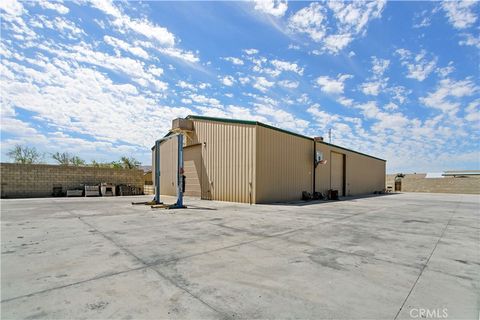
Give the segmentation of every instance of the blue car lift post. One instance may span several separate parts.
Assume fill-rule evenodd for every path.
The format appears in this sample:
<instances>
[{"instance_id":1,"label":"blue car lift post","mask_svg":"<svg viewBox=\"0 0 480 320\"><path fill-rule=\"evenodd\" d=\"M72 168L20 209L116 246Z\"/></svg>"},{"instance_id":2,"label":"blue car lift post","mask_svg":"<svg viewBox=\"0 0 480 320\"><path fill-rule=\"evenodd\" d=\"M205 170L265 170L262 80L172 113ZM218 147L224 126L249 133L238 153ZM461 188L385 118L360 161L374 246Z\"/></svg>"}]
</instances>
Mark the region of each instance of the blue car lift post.
<instances>
[{"instance_id":1,"label":"blue car lift post","mask_svg":"<svg viewBox=\"0 0 480 320\"><path fill-rule=\"evenodd\" d=\"M183 134L177 133L161 139L160 139L155 142L155 195L153 203L150 208L156 208L177 209L186 208L183 203L184 183L184 170L183 147ZM163 204L160 200L160 146L161 142L174 138L176 136L177 138L177 178L177 199L176 203L171 205L167 205Z\"/></svg>"},{"instance_id":2,"label":"blue car lift post","mask_svg":"<svg viewBox=\"0 0 480 320\"><path fill-rule=\"evenodd\" d=\"M132 202L132 205L151 205L151 208L156 208L175 209L186 208L183 203L184 181L184 170L183 147L183 137L182 133L175 133L175 134L156 140L155 145L155 154L154 158L155 168L155 195L153 201L143 202ZM177 201L175 204L167 205L160 201L160 146L161 142L174 138L177 137L178 146L177 151L178 151L177 164Z\"/></svg>"}]
</instances>

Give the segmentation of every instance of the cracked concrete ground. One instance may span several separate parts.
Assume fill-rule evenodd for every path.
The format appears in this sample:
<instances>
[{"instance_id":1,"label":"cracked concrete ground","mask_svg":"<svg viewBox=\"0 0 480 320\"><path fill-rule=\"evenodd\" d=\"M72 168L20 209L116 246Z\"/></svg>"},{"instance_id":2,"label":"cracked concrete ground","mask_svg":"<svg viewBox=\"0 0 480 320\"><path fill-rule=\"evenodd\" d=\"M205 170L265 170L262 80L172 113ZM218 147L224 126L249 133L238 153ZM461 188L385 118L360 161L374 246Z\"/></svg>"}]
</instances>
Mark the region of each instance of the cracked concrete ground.
<instances>
[{"instance_id":1,"label":"cracked concrete ground","mask_svg":"<svg viewBox=\"0 0 480 320\"><path fill-rule=\"evenodd\" d=\"M212 318L404 319L417 318L422 309L452 319L478 319L480 283L479 195L461 195L406 193L331 202L255 205L215 202L186 198L187 210L173 210L151 209L147 206L131 206L130 201L145 201L151 197L18 199L1 201L1 319L127 318L136 319L181 318L185 319ZM163 197L165 202L174 202L172 197Z\"/></svg>"}]
</instances>

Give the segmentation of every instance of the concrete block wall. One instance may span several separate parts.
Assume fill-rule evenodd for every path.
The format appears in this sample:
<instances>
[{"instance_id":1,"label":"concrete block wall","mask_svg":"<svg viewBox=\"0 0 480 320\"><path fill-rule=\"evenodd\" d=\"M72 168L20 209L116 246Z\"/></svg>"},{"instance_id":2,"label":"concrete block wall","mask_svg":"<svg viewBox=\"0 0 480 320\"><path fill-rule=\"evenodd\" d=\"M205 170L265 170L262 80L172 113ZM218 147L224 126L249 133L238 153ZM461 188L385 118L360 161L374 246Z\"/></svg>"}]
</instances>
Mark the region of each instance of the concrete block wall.
<instances>
[{"instance_id":1,"label":"concrete block wall","mask_svg":"<svg viewBox=\"0 0 480 320\"><path fill-rule=\"evenodd\" d=\"M144 194L147 195L153 195L155 194L154 185L144 185Z\"/></svg>"},{"instance_id":2,"label":"concrete block wall","mask_svg":"<svg viewBox=\"0 0 480 320\"><path fill-rule=\"evenodd\" d=\"M402 179L401 191L408 192L446 193L463 194L480 194L480 177L476 176L458 177L430 178L425 178L426 174L407 174ZM393 191L395 185L394 181L396 174L388 174L386 180L386 186L392 186Z\"/></svg>"},{"instance_id":3,"label":"concrete block wall","mask_svg":"<svg viewBox=\"0 0 480 320\"><path fill-rule=\"evenodd\" d=\"M53 187L57 185L61 185L64 192L68 189L77 188L84 184L99 184L103 182L111 183L116 185L123 184L134 186L143 189L144 183L143 171L136 169L115 169L111 168L79 167L54 165L36 164L22 164L0 163L1 189L1 198L38 197L52 196Z\"/></svg>"}]
</instances>

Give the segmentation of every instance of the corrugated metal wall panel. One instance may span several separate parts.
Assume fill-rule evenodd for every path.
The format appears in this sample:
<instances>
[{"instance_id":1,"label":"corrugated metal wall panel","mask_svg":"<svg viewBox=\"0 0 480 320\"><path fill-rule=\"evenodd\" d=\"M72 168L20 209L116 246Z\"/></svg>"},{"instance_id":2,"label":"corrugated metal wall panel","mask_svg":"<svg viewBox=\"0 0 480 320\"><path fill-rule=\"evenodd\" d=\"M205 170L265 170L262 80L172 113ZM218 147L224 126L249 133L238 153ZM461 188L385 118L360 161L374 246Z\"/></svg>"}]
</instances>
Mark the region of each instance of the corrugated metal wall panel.
<instances>
[{"instance_id":1,"label":"corrugated metal wall panel","mask_svg":"<svg viewBox=\"0 0 480 320\"><path fill-rule=\"evenodd\" d=\"M197 144L189 147L184 148L184 164L185 186L185 190L184 194L187 196L201 197L201 186L202 168L201 145Z\"/></svg>"},{"instance_id":2,"label":"corrugated metal wall panel","mask_svg":"<svg viewBox=\"0 0 480 320\"><path fill-rule=\"evenodd\" d=\"M371 193L374 191L382 191L385 187L385 177L386 167L385 169L386 162L354 153L347 154L346 169L347 184L346 188L347 194L356 195Z\"/></svg>"},{"instance_id":3,"label":"corrugated metal wall panel","mask_svg":"<svg viewBox=\"0 0 480 320\"><path fill-rule=\"evenodd\" d=\"M312 192L313 150L313 141L303 138L257 125L257 153L256 162L257 202L261 203L297 200L301 199L302 191Z\"/></svg>"},{"instance_id":4,"label":"corrugated metal wall panel","mask_svg":"<svg viewBox=\"0 0 480 320\"><path fill-rule=\"evenodd\" d=\"M347 196L359 195L371 193L375 191L382 191L385 187L385 168L386 162L384 161L332 146L326 145L321 143L317 143L317 150L322 151L328 162L324 165L318 165L316 169L316 191L326 193L329 189L333 188L331 178L331 166L332 162L331 151L343 154L345 154L345 182L346 180L345 191Z\"/></svg>"},{"instance_id":5,"label":"corrugated metal wall panel","mask_svg":"<svg viewBox=\"0 0 480 320\"><path fill-rule=\"evenodd\" d=\"M344 188L344 154L339 153L331 151L331 173L330 171L331 178L331 189L338 191L338 196L344 196L343 192Z\"/></svg>"},{"instance_id":6,"label":"corrugated metal wall panel","mask_svg":"<svg viewBox=\"0 0 480 320\"><path fill-rule=\"evenodd\" d=\"M202 177L202 198L206 199L250 203L255 201L255 126L251 125L226 123L209 121L193 120L194 124L194 132L189 143L202 143L202 160L203 164Z\"/></svg>"},{"instance_id":7,"label":"corrugated metal wall panel","mask_svg":"<svg viewBox=\"0 0 480 320\"><path fill-rule=\"evenodd\" d=\"M194 119L194 131L185 142L187 145L200 144L201 154L201 197L206 199L250 203L262 203L300 200L302 191L312 192L313 150L313 141L258 125L254 125ZM325 192L331 188L331 150L345 155L345 187L346 195L357 195L385 189L385 162L347 150L323 143L317 143L317 150L322 151L328 162L316 167L316 191ZM176 195L176 159L177 153L176 138L162 143L161 150L161 194Z\"/></svg>"}]
</instances>

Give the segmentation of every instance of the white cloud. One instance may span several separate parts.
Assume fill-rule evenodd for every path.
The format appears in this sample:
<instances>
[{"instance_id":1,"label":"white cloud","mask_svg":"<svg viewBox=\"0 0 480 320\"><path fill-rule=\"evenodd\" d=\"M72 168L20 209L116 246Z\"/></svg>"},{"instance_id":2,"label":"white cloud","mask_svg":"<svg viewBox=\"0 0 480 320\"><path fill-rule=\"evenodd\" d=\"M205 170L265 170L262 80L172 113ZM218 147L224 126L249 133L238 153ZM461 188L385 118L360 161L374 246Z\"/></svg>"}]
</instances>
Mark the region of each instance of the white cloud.
<instances>
[{"instance_id":1,"label":"white cloud","mask_svg":"<svg viewBox=\"0 0 480 320\"><path fill-rule=\"evenodd\" d=\"M193 91L197 91L197 88L192 84L182 80L181 80L177 82L176 86L177 86L183 89L188 89Z\"/></svg>"},{"instance_id":2,"label":"white cloud","mask_svg":"<svg viewBox=\"0 0 480 320\"><path fill-rule=\"evenodd\" d=\"M344 82L348 79L352 78L353 76L352 75L344 74L340 74L335 78L331 78L327 76L323 76L316 78L316 82L320 87L322 91L328 94L342 94L344 91Z\"/></svg>"},{"instance_id":3,"label":"white cloud","mask_svg":"<svg viewBox=\"0 0 480 320\"><path fill-rule=\"evenodd\" d=\"M337 34L335 35L330 35L325 38L324 43L327 50L328 51L333 53L337 53L340 51L350 43L353 39L353 37L349 34Z\"/></svg>"},{"instance_id":4,"label":"white cloud","mask_svg":"<svg viewBox=\"0 0 480 320\"><path fill-rule=\"evenodd\" d=\"M407 99L408 95L410 95L412 91L405 88L406 87L400 86L394 86L386 89L386 91L387 91L392 94L392 98L397 102L400 104L403 104Z\"/></svg>"},{"instance_id":5,"label":"white cloud","mask_svg":"<svg viewBox=\"0 0 480 320\"><path fill-rule=\"evenodd\" d=\"M440 67L436 69L436 71L439 75L440 77L444 78L446 77L455 70L455 69L453 65L453 61L450 61L448 65L449 66L444 67Z\"/></svg>"},{"instance_id":6,"label":"white cloud","mask_svg":"<svg viewBox=\"0 0 480 320\"><path fill-rule=\"evenodd\" d=\"M278 82L279 85L285 88L291 89L295 89L299 86L299 82L295 81L285 80L283 80Z\"/></svg>"},{"instance_id":7,"label":"white cloud","mask_svg":"<svg viewBox=\"0 0 480 320\"><path fill-rule=\"evenodd\" d=\"M368 119L376 119L377 121L372 127L372 131L378 133L383 132L386 130L391 130L397 132L402 132L409 123L409 119L405 116L399 112L393 113L384 112L379 109L374 101L369 101L369 102L356 106L362 110L363 115ZM395 106L389 105L390 109Z\"/></svg>"},{"instance_id":8,"label":"white cloud","mask_svg":"<svg viewBox=\"0 0 480 320\"><path fill-rule=\"evenodd\" d=\"M198 88L203 90L204 89L211 87L211 84L202 82L198 84Z\"/></svg>"},{"instance_id":9,"label":"white cloud","mask_svg":"<svg viewBox=\"0 0 480 320\"><path fill-rule=\"evenodd\" d=\"M314 118L318 127L322 130L324 130L328 127L332 126L333 123L339 121L340 119L339 115L329 113L323 110L321 110L321 108L319 104L312 104L307 110L307 112L311 114Z\"/></svg>"},{"instance_id":10,"label":"white cloud","mask_svg":"<svg viewBox=\"0 0 480 320\"><path fill-rule=\"evenodd\" d=\"M385 72L389 67L390 61L386 59L382 59L375 57L377 56L372 56L372 68L371 70L372 76L367 79L370 81L365 82L360 86L362 91L366 95L370 95L377 96L381 90L385 88L389 79L390 78L384 78L383 76Z\"/></svg>"},{"instance_id":11,"label":"white cloud","mask_svg":"<svg viewBox=\"0 0 480 320\"><path fill-rule=\"evenodd\" d=\"M386 3L386 1L377 1L363 2L359 1L355 2L349 2L329 1L328 6L333 12L337 20L338 20L337 25L341 32L347 32L357 34L363 31L370 20L380 17Z\"/></svg>"},{"instance_id":12,"label":"white cloud","mask_svg":"<svg viewBox=\"0 0 480 320\"><path fill-rule=\"evenodd\" d=\"M233 86L234 82L235 84L235 79L231 76L226 76L222 78L221 81L225 86Z\"/></svg>"},{"instance_id":13,"label":"white cloud","mask_svg":"<svg viewBox=\"0 0 480 320\"><path fill-rule=\"evenodd\" d=\"M160 76L164 73L164 71L163 69L153 65L152 65L148 68L148 72L155 76L159 77Z\"/></svg>"},{"instance_id":14,"label":"white cloud","mask_svg":"<svg viewBox=\"0 0 480 320\"><path fill-rule=\"evenodd\" d=\"M342 96L337 99L337 102L347 107L348 107L352 106L354 101L353 100Z\"/></svg>"},{"instance_id":15,"label":"white cloud","mask_svg":"<svg viewBox=\"0 0 480 320\"><path fill-rule=\"evenodd\" d=\"M295 73L299 75L303 75L304 69L296 63L278 59L274 59L270 61L265 57L261 56L257 57L250 56L246 58L253 63L252 70L258 73L266 74L272 77L277 77L283 72L291 72Z\"/></svg>"},{"instance_id":16,"label":"white cloud","mask_svg":"<svg viewBox=\"0 0 480 320\"><path fill-rule=\"evenodd\" d=\"M248 55L253 55L258 54L259 51L256 49L253 48L249 49L244 49L243 51Z\"/></svg>"},{"instance_id":17,"label":"white cloud","mask_svg":"<svg viewBox=\"0 0 480 320\"><path fill-rule=\"evenodd\" d=\"M262 92L265 92L275 84L274 82L269 81L264 77L255 77L255 81L253 85L254 88Z\"/></svg>"},{"instance_id":18,"label":"white cloud","mask_svg":"<svg viewBox=\"0 0 480 320\"><path fill-rule=\"evenodd\" d=\"M441 5L450 23L457 29L464 29L474 25L477 20L477 15L473 8L478 5L478 1L443 1Z\"/></svg>"},{"instance_id":19,"label":"white cloud","mask_svg":"<svg viewBox=\"0 0 480 320\"><path fill-rule=\"evenodd\" d=\"M317 2L313 2L307 7L305 7L296 12L289 20L289 28L294 31L301 33L305 33L313 40L318 42L322 40L325 36L326 32L326 27L324 21L326 18L326 10L324 6Z\"/></svg>"},{"instance_id":20,"label":"white cloud","mask_svg":"<svg viewBox=\"0 0 480 320\"><path fill-rule=\"evenodd\" d=\"M2 72L2 104L11 108L21 108L34 114L36 119L44 126L58 130L63 130L84 135L97 142L101 141L109 141L109 145L116 143L128 144L145 148L151 146L154 140L165 133L169 127L169 119L188 114L192 111L186 108L162 107L156 99L149 97L144 91L141 95L135 85L123 83L115 83L103 73L78 64L56 58L53 63L49 61L43 63L37 62L34 69L6 60L2 61L3 66L10 70L14 70L14 78L6 81ZM43 145L58 145L58 138L47 135L42 138ZM71 147L81 143L82 139L78 141L68 140L61 140L69 142ZM150 124L154 121L159 124L152 129ZM101 152L106 153L109 148L104 147ZM32 141L33 137L24 137Z\"/></svg>"},{"instance_id":21,"label":"white cloud","mask_svg":"<svg viewBox=\"0 0 480 320\"><path fill-rule=\"evenodd\" d=\"M90 0L93 6L113 18L112 24L120 30L120 32L125 33L131 31L141 35L155 42L155 44L146 42L142 42L143 45L156 49L160 53L167 55L171 57L178 58L190 63L195 63L199 61L198 55L190 51L181 49L175 47L176 41L174 34L172 33L166 28L157 25L146 19L133 19L124 13L110 0Z\"/></svg>"},{"instance_id":22,"label":"white cloud","mask_svg":"<svg viewBox=\"0 0 480 320\"><path fill-rule=\"evenodd\" d=\"M2 117L2 124L0 130L5 133L7 133L11 135L32 136L39 134L37 130L34 128L28 123L21 121L21 120L10 117Z\"/></svg>"},{"instance_id":23,"label":"white cloud","mask_svg":"<svg viewBox=\"0 0 480 320\"><path fill-rule=\"evenodd\" d=\"M226 58L222 58L226 61L228 61L234 64L235 65L242 65L244 64L243 60L240 59L235 57L224 57Z\"/></svg>"},{"instance_id":24,"label":"white cloud","mask_svg":"<svg viewBox=\"0 0 480 320\"><path fill-rule=\"evenodd\" d=\"M478 36L472 35L474 34L464 33L466 34L461 34L461 35L463 38L464 39L459 41L459 45L468 46L473 46L480 50L480 37Z\"/></svg>"},{"instance_id":25,"label":"white cloud","mask_svg":"<svg viewBox=\"0 0 480 320\"><path fill-rule=\"evenodd\" d=\"M237 79L239 80L239 82L243 85L244 85L248 84L251 80L250 78L246 77L241 77Z\"/></svg>"},{"instance_id":26,"label":"white cloud","mask_svg":"<svg viewBox=\"0 0 480 320\"><path fill-rule=\"evenodd\" d=\"M480 122L480 99L477 99L473 101L465 108L465 113L466 113L465 118L468 122L469 121L476 123L478 129L478 126Z\"/></svg>"},{"instance_id":27,"label":"white cloud","mask_svg":"<svg viewBox=\"0 0 480 320\"><path fill-rule=\"evenodd\" d=\"M394 111L398 109L398 105L394 104L396 103L390 102L384 106L384 109L388 111Z\"/></svg>"},{"instance_id":28,"label":"white cloud","mask_svg":"<svg viewBox=\"0 0 480 320\"><path fill-rule=\"evenodd\" d=\"M169 46L175 46L175 36L165 28L156 25L145 19L141 20L135 20L122 13L118 8L111 0L91 0L92 5L106 14L115 17L114 25L121 28L125 28L131 30L148 38L156 40L159 44Z\"/></svg>"},{"instance_id":29,"label":"white cloud","mask_svg":"<svg viewBox=\"0 0 480 320\"><path fill-rule=\"evenodd\" d=\"M142 58L144 59L148 59L149 57L148 53L143 49L142 48L133 46L124 41L117 38L111 36L105 35L104 37L104 41L108 44L114 47L119 48L125 51Z\"/></svg>"},{"instance_id":30,"label":"white cloud","mask_svg":"<svg viewBox=\"0 0 480 320\"><path fill-rule=\"evenodd\" d=\"M435 70L438 58L434 56L427 57L427 52L423 49L416 55L412 54L409 50L403 49L396 50L396 54L400 56L401 64L406 67L408 71L407 78L415 79L419 81L423 81L428 77L431 72Z\"/></svg>"},{"instance_id":31,"label":"white cloud","mask_svg":"<svg viewBox=\"0 0 480 320\"><path fill-rule=\"evenodd\" d=\"M378 58L375 56L373 56L372 59L372 65L373 63L372 70L372 74L373 72L374 76L379 77L383 76L383 75L388 68L390 64L390 61L387 59L382 59Z\"/></svg>"},{"instance_id":32,"label":"white cloud","mask_svg":"<svg viewBox=\"0 0 480 320\"><path fill-rule=\"evenodd\" d=\"M206 95L192 94L189 97L192 101L201 105L214 107L217 108L221 108L222 106L220 103L220 101L214 98L210 98L205 96Z\"/></svg>"},{"instance_id":33,"label":"white cloud","mask_svg":"<svg viewBox=\"0 0 480 320\"><path fill-rule=\"evenodd\" d=\"M371 82L366 82L361 85L362 92L366 95L370 95L377 96L382 88L383 86L383 82L379 81L373 81Z\"/></svg>"},{"instance_id":34,"label":"white cloud","mask_svg":"<svg viewBox=\"0 0 480 320\"><path fill-rule=\"evenodd\" d=\"M194 52L184 50L177 48L156 48L159 52L172 57L181 59L187 62L191 63L195 63L201 60L199 58Z\"/></svg>"},{"instance_id":35,"label":"white cloud","mask_svg":"<svg viewBox=\"0 0 480 320\"><path fill-rule=\"evenodd\" d=\"M426 97L419 98L421 102L428 107L440 110L446 113L456 113L460 106L460 102L458 102L458 98L470 96L478 92L479 88L472 80L467 78L467 79L458 81L447 79L441 79L435 91L428 93Z\"/></svg>"},{"instance_id":36,"label":"white cloud","mask_svg":"<svg viewBox=\"0 0 480 320\"><path fill-rule=\"evenodd\" d=\"M254 0L255 4L255 10L257 10L267 14L272 15L276 17L280 17L284 15L288 8L287 1L285 0Z\"/></svg>"},{"instance_id":37,"label":"white cloud","mask_svg":"<svg viewBox=\"0 0 480 320\"><path fill-rule=\"evenodd\" d=\"M46 50L47 50L51 53L56 54L58 58L77 63L81 62L98 66L109 70L113 72L123 74L131 77L132 80L145 87L151 86L157 90L165 91L168 87L168 84L164 82L157 80L154 76L144 69L144 65L140 61L127 57L122 57L112 56L100 51L96 51L86 44L82 43L81 45L66 46L62 46L61 49L55 49L45 46L41 47Z\"/></svg>"},{"instance_id":38,"label":"white cloud","mask_svg":"<svg viewBox=\"0 0 480 320\"><path fill-rule=\"evenodd\" d=\"M413 28L421 28L429 26L431 23L431 18L429 15L432 13L428 10L424 10L419 13L416 13L414 16L414 20L416 21L413 26Z\"/></svg>"},{"instance_id":39,"label":"white cloud","mask_svg":"<svg viewBox=\"0 0 480 320\"><path fill-rule=\"evenodd\" d=\"M147 37L148 38L156 40L159 44L169 46L173 46L175 43L175 39L174 35L165 28L155 25L146 19L142 20L132 20L128 17L124 16L122 20L116 20L121 24L127 26L134 31Z\"/></svg>"},{"instance_id":40,"label":"white cloud","mask_svg":"<svg viewBox=\"0 0 480 320\"><path fill-rule=\"evenodd\" d=\"M277 70L281 72L282 71L288 71L296 73L299 75L303 75L304 69L300 67L295 63L291 63L291 62L274 59L274 60L271 61L271 63L275 68Z\"/></svg>"},{"instance_id":41,"label":"white cloud","mask_svg":"<svg viewBox=\"0 0 480 320\"><path fill-rule=\"evenodd\" d=\"M21 16L25 11L24 7L23 6L19 1L15 0L3 0L1 1L0 2L0 9L6 12L7 15L15 17L17 16Z\"/></svg>"},{"instance_id":42,"label":"white cloud","mask_svg":"<svg viewBox=\"0 0 480 320\"><path fill-rule=\"evenodd\" d=\"M367 2L363 1L350 2L332 1L327 1L326 5L317 2L313 2L307 7L302 8L290 17L288 24L289 29L294 32L307 34L313 41L321 44L324 46L319 50L313 52L319 54L325 51L335 54L342 50L346 47L354 40L356 36L365 34L367 25L369 21L380 17L386 2L380 0ZM329 19L328 10L330 10L332 19Z\"/></svg>"},{"instance_id":43,"label":"white cloud","mask_svg":"<svg viewBox=\"0 0 480 320\"><path fill-rule=\"evenodd\" d=\"M270 121L272 125L276 126L297 132L302 132L308 127L309 123L308 121L298 118L294 115L286 111L273 106L272 105L255 103L257 104L254 104L256 108L255 111L260 115L273 119Z\"/></svg>"},{"instance_id":44,"label":"white cloud","mask_svg":"<svg viewBox=\"0 0 480 320\"><path fill-rule=\"evenodd\" d=\"M83 30L78 27L77 27L75 23L64 18L56 17L53 21L54 26L55 29L60 31L61 32L70 32L72 35L77 36L81 34L86 34Z\"/></svg>"},{"instance_id":45,"label":"white cloud","mask_svg":"<svg viewBox=\"0 0 480 320\"><path fill-rule=\"evenodd\" d=\"M38 5L45 9L53 10L61 14L65 14L69 13L69 9L60 3L58 2L53 2L42 0L37 2Z\"/></svg>"},{"instance_id":46,"label":"white cloud","mask_svg":"<svg viewBox=\"0 0 480 320\"><path fill-rule=\"evenodd\" d=\"M42 15L37 15L30 19L29 23L32 27L37 28L46 28L50 29L55 30L65 35L70 39L76 39L83 35L87 34L81 29L73 22L63 17L55 17L53 18Z\"/></svg>"}]
</instances>

